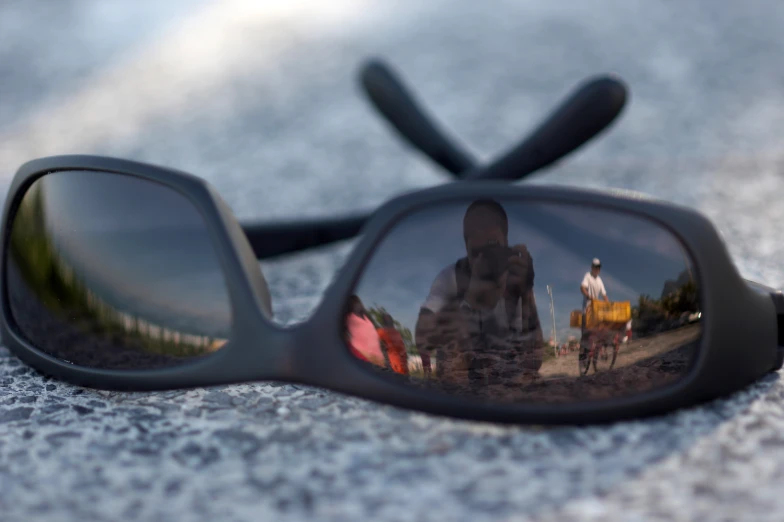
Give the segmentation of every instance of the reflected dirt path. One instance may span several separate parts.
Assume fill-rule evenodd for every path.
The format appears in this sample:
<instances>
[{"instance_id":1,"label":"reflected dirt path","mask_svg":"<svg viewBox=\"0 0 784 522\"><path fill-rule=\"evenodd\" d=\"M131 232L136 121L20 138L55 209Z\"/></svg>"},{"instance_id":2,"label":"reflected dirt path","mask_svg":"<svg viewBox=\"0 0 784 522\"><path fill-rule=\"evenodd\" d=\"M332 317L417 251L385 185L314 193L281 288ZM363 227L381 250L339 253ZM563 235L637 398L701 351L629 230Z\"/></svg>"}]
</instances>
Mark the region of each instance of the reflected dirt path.
<instances>
[{"instance_id":1,"label":"reflected dirt path","mask_svg":"<svg viewBox=\"0 0 784 522\"><path fill-rule=\"evenodd\" d=\"M649 357L659 355L672 349L697 340L700 334L699 324L693 324L667 332L631 341L621 346L615 363L614 370L633 364ZM544 378L579 377L578 364L578 350L575 351L562 356L544 361L538 374ZM592 367L589 374L593 373Z\"/></svg>"}]
</instances>

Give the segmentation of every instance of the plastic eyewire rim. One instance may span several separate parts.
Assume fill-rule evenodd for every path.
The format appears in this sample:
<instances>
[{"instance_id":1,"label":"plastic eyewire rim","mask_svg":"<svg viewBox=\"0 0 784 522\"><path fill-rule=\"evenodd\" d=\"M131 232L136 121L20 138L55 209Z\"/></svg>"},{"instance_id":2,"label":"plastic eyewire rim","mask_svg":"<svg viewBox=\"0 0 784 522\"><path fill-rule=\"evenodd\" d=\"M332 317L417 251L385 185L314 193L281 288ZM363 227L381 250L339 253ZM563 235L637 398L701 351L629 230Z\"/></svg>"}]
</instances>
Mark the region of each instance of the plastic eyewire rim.
<instances>
[{"instance_id":1,"label":"plastic eyewire rim","mask_svg":"<svg viewBox=\"0 0 784 522\"><path fill-rule=\"evenodd\" d=\"M573 424L608 422L657 414L694 405L735 392L777 367L779 362L778 315L773 299L754 290L740 277L714 226L695 210L652 200L640 200L594 191L562 187L520 186L488 182L443 185L396 197L374 212L350 258L335 278L308 321L286 328L274 324L264 308L266 285L248 241L229 209L207 183L192 175L152 165L94 156L62 156L35 160L22 166L13 180L3 213L4 236L2 262L3 289L9 225L21 196L32 181L51 171L83 170L124 174L163 184L185 195L202 213L226 277L234 318L231 339L223 349L198 361L167 369L140 371L114 371L78 367L52 357L30 345L14 326L10 313L7 292L3 291L0 330L8 347L26 363L54 377L90 387L112 389L157 390L267 380L307 384L400 407L444 416L506 423ZM549 202L595 207L635 215L655 223L672 233L688 252L700 283L703 334L690 373L672 385L629 397L593 402L551 405L538 403L492 404L407 387L394 379L368 368L350 354L342 338L343 311L348 298L378 245L399 221L414 212L437 205L486 197L523 202Z\"/></svg>"}]
</instances>

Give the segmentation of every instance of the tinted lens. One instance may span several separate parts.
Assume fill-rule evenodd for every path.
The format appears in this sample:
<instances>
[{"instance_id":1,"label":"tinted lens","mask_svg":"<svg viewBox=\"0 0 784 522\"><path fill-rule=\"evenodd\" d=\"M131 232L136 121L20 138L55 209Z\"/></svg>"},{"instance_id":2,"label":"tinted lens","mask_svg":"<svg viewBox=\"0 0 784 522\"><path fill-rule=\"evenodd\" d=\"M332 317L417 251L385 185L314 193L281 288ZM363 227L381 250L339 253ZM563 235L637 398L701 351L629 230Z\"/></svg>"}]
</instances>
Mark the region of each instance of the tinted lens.
<instances>
[{"instance_id":1,"label":"tinted lens","mask_svg":"<svg viewBox=\"0 0 784 522\"><path fill-rule=\"evenodd\" d=\"M162 184L122 175L92 172L70 171L45 175L30 186L13 218L6 260L7 292L11 314L18 331L40 350L76 365L109 369L146 369L170 366L212 353L223 345L231 328L231 309L224 277L201 214L187 198Z\"/></svg>"},{"instance_id":2,"label":"tinted lens","mask_svg":"<svg viewBox=\"0 0 784 522\"><path fill-rule=\"evenodd\" d=\"M345 336L353 355L409 384L494 402L573 403L626 397L670 385L684 377L690 369L701 333L698 283L690 258L673 234L650 221L628 214L579 205L485 201L444 204L408 216L394 227L377 248L359 280L346 311ZM510 246L506 263L498 261L499 248L483 248L496 242ZM594 257L602 260L601 271L591 267Z\"/></svg>"}]
</instances>

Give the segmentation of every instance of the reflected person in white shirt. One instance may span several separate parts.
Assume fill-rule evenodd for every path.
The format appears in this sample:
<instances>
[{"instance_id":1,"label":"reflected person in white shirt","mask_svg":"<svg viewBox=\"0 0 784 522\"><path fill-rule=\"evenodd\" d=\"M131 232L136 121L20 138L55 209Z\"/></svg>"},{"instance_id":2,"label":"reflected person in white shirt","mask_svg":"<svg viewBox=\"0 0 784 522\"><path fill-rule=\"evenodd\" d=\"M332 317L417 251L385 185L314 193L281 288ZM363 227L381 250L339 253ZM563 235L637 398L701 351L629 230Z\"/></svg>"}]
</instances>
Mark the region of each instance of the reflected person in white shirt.
<instances>
[{"instance_id":1,"label":"reflected person in white shirt","mask_svg":"<svg viewBox=\"0 0 784 522\"><path fill-rule=\"evenodd\" d=\"M609 302L606 290L600 275L601 269L601 261L597 258L593 258L590 271L586 273L582 281L580 289L583 296L583 312L586 312L588 306L592 300L596 300L602 298L605 302Z\"/></svg>"},{"instance_id":2,"label":"reflected person in white shirt","mask_svg":"<svg viewBox=\"0 0 784 522\"><path fill-rule=\"evenodd\" d=\"M587 355L588 345L588 340L585 333L587 312L590 305L593 300L603 299L606 302L610 302L603 282L600 276L601 268L601 261L597 258L593 258L590 271L586 273L581 284L580 289L583 296L583 312L581 330L581 347L579 355L579 360L584 361Z\"/></svg>"}]
</instances>

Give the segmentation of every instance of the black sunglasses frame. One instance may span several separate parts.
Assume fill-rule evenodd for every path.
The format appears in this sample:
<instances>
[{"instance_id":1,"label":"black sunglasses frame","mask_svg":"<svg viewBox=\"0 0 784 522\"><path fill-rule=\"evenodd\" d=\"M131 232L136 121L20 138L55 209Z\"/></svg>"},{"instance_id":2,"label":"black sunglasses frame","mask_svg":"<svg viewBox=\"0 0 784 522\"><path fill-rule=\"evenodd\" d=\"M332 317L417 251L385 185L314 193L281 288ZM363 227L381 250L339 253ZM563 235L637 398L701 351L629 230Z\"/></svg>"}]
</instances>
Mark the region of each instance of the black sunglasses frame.
<instances>
[{"instance_id":1,"label":"black sunglasses frame","mask_svg":"<svg viewBox=\"0 0 784 522\"><path fill-rule=\"evenodd\" d=\"M21 198L35 180L50 173L73 170L121 174L165 185L183 195L201 212L224 272L232 309L233 325L229 342L214 354L167 369L120 371L79 367L45 354L26 341L12 320L7 292L3 290L0 329L5 343L19 358L45 374L83 386L119 390L161 390L269 380L312 385L400 407L459 418L506 423L571 424L606 422L656 414L696 404L734 392L783 365L778 326L782 315L781 294L769 296L751 288L739 275L721 238L709 220L693 210L633 194L540 186L514 186L498 181L447 184L393 198L372 214L352 255L327 290L320 304L306 322L287 327L273 323L269 292L248 237L218 194L204 180L184 172L125 160L93 156L60 156L33 160L20 167L10 187L3 214L2 285L7 288L5 267L10 228ZM418 389L372 369L351 355L342 335L346 302L379 242L398 221L413 212L444 203L486 197L529 202L569 203L630 214L655 222L680 240L692 259L700 285L702 337L690 373L670 386L630 397L573 404L493 404Z\"/></svg>"}]
</instances>

